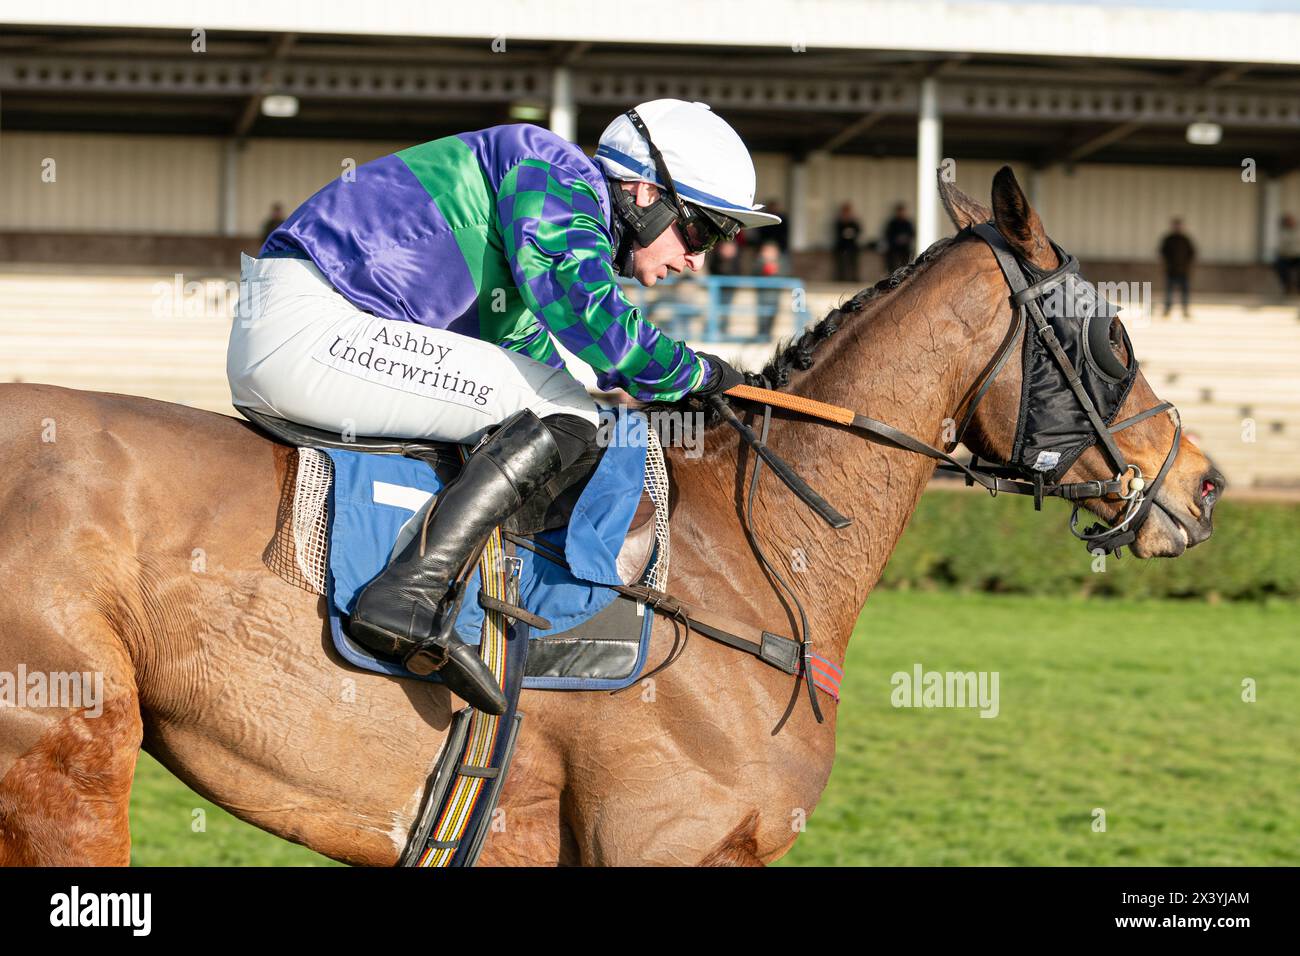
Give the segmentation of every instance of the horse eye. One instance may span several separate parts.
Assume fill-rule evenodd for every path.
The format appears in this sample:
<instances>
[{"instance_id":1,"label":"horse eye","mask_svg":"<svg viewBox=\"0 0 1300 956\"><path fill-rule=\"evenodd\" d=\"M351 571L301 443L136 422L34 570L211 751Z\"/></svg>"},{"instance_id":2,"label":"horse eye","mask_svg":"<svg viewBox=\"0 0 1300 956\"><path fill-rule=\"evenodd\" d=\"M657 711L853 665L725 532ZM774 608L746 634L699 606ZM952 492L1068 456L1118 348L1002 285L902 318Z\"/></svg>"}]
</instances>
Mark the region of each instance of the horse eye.
<instances>
[{"instance_id":1,"label":"horse eye","mask_svg":"<svg viewBox=\"0 0 1300 956\"><path fill-rule=\"evenodd\" d=\"M1109 327L1109 341L1115 354L1122 359L1127 360L1127 356L1124 353L1124 346L1122 328L1119 318L1115 316L1112 320Z\"/></svg>"}]
</instances>

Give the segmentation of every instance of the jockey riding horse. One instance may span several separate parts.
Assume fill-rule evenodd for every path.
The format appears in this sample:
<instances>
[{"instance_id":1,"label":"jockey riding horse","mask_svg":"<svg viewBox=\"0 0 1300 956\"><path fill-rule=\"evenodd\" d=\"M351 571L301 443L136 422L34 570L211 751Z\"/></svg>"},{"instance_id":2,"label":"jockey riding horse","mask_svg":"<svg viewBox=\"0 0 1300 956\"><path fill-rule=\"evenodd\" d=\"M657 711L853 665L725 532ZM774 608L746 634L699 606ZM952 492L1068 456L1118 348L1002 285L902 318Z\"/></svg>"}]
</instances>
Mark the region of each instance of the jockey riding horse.
<instances>
[{"instance_id":1,"label":"jockey riding horse","mask_svg":"<svg viewBox=\"0 0 1300 956\"><path fill-rule=\"evenodd\" d=\"M650 287L671 272L699 269L709 248L747 228L781 221L754 204L755 167L734 129L702 103L659 98L618 116L603 132L594 160L558 135L530 124L506 125L434 140L361 165L311 196L268 237L257 259L242 259L240 310L230 333L228 372L234 405L334 432L475 444L459 475L415 516L421 530L360 593L349 621L350 635L375 650L403 657L417 674L437 670L448 687L477 709L501 714L506 698L478 653L456 637L453 626L473 560L489 534L552 478L591 451L597 431L598 407L564 365L554 340L595 368L601 389L621 388L642 401L672 402L691 394L707 397L744 382L742 375L716 356L696 352L662 334L626 299L615 278L621 274Z\"/></svg>"}]
</instances>

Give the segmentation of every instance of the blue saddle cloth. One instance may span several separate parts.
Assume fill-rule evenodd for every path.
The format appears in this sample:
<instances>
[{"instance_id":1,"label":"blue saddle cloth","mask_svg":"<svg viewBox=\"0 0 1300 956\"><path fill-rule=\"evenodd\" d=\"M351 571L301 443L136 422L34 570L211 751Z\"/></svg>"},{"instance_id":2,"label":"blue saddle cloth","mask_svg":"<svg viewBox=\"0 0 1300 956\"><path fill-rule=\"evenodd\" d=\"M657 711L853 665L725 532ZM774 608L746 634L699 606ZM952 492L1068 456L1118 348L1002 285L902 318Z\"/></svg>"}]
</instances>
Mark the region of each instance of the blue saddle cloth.
<instances>
[{"instance_id":1,"label":"blue saddle cloth","mask_svg":"<svg viewBox=\"0 0 1300 956\"><path fill-rule=\"evenodd\" d=\"M575 506L567 527L536 536L564 553L567 569L526 549L518 548L520 605L553 624L547 631L530 630L531 639L545 639L571 630L606 608L620 595L608 585L625 584L617 574L616 559L640 499L644 483L648 422L639 412L606 411L601 431L612 439ZM347 637L341 622L350 613L360 590L385 567L391 554L417 530L413 518L417 509L443 486L433 469L426 463L398 456L320 449L332 459L334 474L328 505L329 539L326 597L332 635L338 652L349 662L365 669L398 676L415 677L399 664L379 658ZM559 689L616 689L634 682L644 663L652 617L648 610L644 615L636 662L630 673L617 678L525 677L523 686ZM472 645L480 644L484 612L477 602L479 572L475 570L455 624L459 638Z\"/></svg>"}]
</instances>

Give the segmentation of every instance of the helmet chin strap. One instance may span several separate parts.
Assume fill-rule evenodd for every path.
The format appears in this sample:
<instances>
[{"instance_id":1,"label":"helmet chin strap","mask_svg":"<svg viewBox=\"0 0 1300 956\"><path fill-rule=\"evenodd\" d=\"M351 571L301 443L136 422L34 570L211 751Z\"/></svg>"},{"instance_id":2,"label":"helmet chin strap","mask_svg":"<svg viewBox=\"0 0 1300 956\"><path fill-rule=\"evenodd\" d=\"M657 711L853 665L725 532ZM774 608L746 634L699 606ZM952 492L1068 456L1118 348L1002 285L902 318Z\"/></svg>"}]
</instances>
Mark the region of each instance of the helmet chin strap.
<instances>
[{"instance_id":1,"label":"helmet chin strap","mask_svg":"<svg viewBox=\"0 0 1300 956\"><path fill-rule=\"evenodd\" d=\"M626 251L619 257L615 259L616 270L619 275L626 278L635 278L635 242L629 241L626 245Z\"/></svg>"},{"instance_id":2,"label":"helmet chin strap","mask_svg":"<svg viewBox=\"0 0 1300 956\"><path fill-rule=\"evenodd\" d=\"M631 194L623 189L620 180L607 179L614 221L615 266L619 274L631 278L635 244L648 247L680 218L685 215L685 210L663 156L653 141L648 129L634 107L625 114L646 142L660 180L659 195L646 206L639 206Z\"/></svg>"},{"instance_id":3,"label":"helmet chin strap","mask_svg":"<svg viewBox=\"0 0 1300 956\"><path fill-rule=\"evenodd\" d=\"M620 276L631 277L634 252L637 245L648 247L678 219L678 212L660 196L646 206L637 205L632 195L622 188L622 182L610 178L608 182L614 221L612 227L615 266Z\"/></svg>"},{"instance_id":4,"label":"helmet chin strap","mask_svg":"<svg viewBox=\"0 0 1300 956\"><path fill-rule=\"evenodd\" d=\"M625 227L623 217L615 203L611 226L611 231L614 269L617 275L627 278L633 277L633 270L635 250L635 241L631 232ZM611 197L616 190L622 192L616 180L609 180Z\"/></svg>"}]
</instances>

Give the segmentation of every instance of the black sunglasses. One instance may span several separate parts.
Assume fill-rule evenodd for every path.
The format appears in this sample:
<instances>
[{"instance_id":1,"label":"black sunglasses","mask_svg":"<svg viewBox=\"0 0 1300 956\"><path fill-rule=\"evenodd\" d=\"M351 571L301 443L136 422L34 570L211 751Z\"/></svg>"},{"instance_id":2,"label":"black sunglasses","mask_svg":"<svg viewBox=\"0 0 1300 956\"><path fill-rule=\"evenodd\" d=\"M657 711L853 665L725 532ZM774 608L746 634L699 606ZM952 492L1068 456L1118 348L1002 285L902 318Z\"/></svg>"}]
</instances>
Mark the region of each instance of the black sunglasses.
<instances>
[{"instance_id":1,"label":"black sunglasses","mask_svg":"<svg viewBox=\"0 0 1300 956\"><path fill-rule=\"evenodd\" d=\"M742 224L736 219L690 203L683 203L677 221L689 255L707 253L716 246L718 242L732 240L738 235Z\"/></svg>"}]
</instances>

